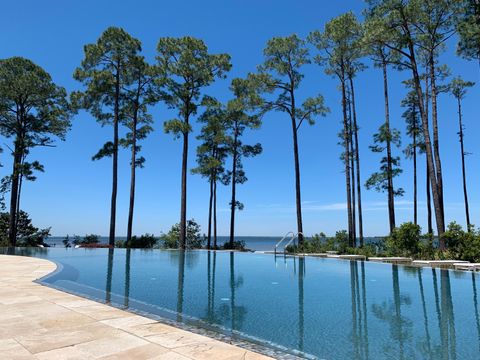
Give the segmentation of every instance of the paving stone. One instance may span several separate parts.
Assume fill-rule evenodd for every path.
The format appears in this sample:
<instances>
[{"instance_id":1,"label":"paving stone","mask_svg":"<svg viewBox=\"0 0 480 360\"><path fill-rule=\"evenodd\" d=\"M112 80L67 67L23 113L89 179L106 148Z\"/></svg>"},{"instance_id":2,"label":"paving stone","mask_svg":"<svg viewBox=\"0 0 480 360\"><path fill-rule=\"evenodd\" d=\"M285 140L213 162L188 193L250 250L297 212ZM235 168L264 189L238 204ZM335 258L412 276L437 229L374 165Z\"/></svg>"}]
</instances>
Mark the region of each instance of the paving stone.
<instances>
[{"instance_id":1,"label":"paving stone","mask_svg":"<svg viewBox=\"0 0 480 360\"><path fill-rule=\"evenodd\" d=\"M56 264L43 259L14 256L0 255L0 303L2 311L0 313L0 359L39 359L71 360L78 359L106 359L195 360L213 359L226 360L252 360L269 359L268 357L200 335L183 330L131 313L32 282L56 270Z\"/></svg>"}]
</instances>

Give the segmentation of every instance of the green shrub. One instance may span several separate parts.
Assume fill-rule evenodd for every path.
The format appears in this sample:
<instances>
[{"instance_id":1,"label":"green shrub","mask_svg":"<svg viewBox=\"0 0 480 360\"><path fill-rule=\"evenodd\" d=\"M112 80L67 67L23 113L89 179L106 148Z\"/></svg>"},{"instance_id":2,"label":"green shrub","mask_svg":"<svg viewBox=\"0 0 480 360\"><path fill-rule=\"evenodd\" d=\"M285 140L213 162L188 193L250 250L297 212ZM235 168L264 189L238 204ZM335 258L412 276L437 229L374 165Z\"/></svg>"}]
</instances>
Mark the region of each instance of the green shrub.
<instances>
[{"instance_id":1,"label":"green shrub","mask_svg":"<svg viewBox=\"0 0 480 360\"><path fill-rule=\"evenodd\" d=\"M81 244L98 244L100 236L95 234L86 234L81 242Z\"/></svg>"},{"instance_id":2,"label":"green shrub","mask_svg":"<svg viewBox=\"0 0 480 360\"><path fill-rule=\"evenodd\" d=\"M45 245L43 241L50 236L50 228L40 229L35 227L32 223L32 221L29 216L25 211L20 210L18 213L17 234L17 247L34 247L40 245ZM8 239L10 220L10 215L7 211L0 213L0 245L4 246L8 246Z\"/></svg>"},{"instance_id":3,"label":"green shrub","mask_svg":"<svg viewBox=\"0 0 480 360\"><path fill-rule=\"evenodd\" d=\"M379 255L378 254L376 246L373 244L366 244L360 247L351 248L351 247L346 248L346 249L345 253L350 254L359 255L363 255L367 257L371 257Z\"/></svg>"},{"instance_id":4,"label":"green shrub","mask_svg":"<svg viewBox=\"0 0 480 360\"><path fill-rule=\"evenodd\" d=\"M82 238L79 236L74 234L73 237L73 241L71 242L75 245L80 245L82 242Z\"/></svg>"},{"instance_id":5,"label":"green shrub","mask_svg":"<svg viewBox=\"0 0 480 360\"><path fill-rule=\"evenodd\" d=\"M302 245L289 245L286 249L287 252L312 253L323 253L327 251L337 251L344 254L348 247L348 236L347 231L343 230L341 231L337 231L334 237L328 237L323 233L313 235L311 238L305 238Z\"/></svg>"},{"instance_id":6,"label":"green shrub","mask_svg":"<svg viewBox=\"0 0 480 360\"><path fill-rule=\"evenodd\" d=\"M464 231L460 225L455 222L451 222L448 226L443 238L445 240L446 250L443 255L449 255L451 258L465 260L473 262L480 262L480 232L472 227L469 231Z\"/></svg>"},{"instance_id":7,"label":"green shrub","mask_svg":"<svg viewBox=\"0 0 480 360\"><path fill-rule=\"evenodd\" d=\"M345 253L348 247L349 243L348 234L346 230L341 230L343 231L337 231L334 238L332 239L333 241L333 245L334 249L331 249L337 251L340 253Z\"/></svg>"},{"instance_id":8,"label":"green shrub","mask_svg":"<svg viewBox=\"0 0 480 360\"><path fill-rule=\"evenodd\" d=\"M69 248L71 247L70 238L68 234L67 234L65 238L62 241L65 247L65 248Z\"/></svg>"},{"instance_id":9,"label":"green shrub","mask_svg":"<svg viewBox=\"0 0 480 360\"><path fill-rule=\"evenodd\" d=\"M149 233L139 236L141 237L133 236L130 241L126 242L125 246L128 248L152 248L157 244L158 240L153 234L147 234Z\"/></svg>"},{"instance_id":10,"label":"green shrub","mask_svg":"<svg viewBox=\"0 0 480 360\"><path fill-rule=\"evenodd\" d=\"M1 237L0 240L0 247L8 247L8 239L6 238Z\"/></svg>"},{"instance_id":11,"label":"green shrub","mask_svg":"<svg viewBox=\"0 0 480 360\"><path fill-rule=\"evenodd\" d=\"M201 230L200 225L196 223L194 219L192 219L187 221L186 232L186 247L192 249L201 248L205 239L201 236ZM160 239L164 248L170 248L175 249L179 247L180 226L178 223L173 226L167 234L163 234Z\"/></svg>"},{"instance_id":12,"label":"green shrub","mask_svg":"<svg viewBox=\"0 0 480 360\"><path fill-rule=\"evenodd\" d=\"M396 256L412 256L419 253L420 246L421 232L421 227L410 222L407 222L394 229L389 237L388 236L385 243L387 255Z\"/></svg>"},{"instance_id":13,"label":"green shrub","mask_svg":"<svg viewBox=\"0 0 480 360\"><path fill-rule=\"evenodd\" d=\"M434 238L432 233L428 233L423 235L418 248L418 253L414 256L415 258L424 259L434 259L438 257L438 251L434 246L433 242Z\"/></svg>"},{"instance_id":14,"label":"green shrub","mask_svg":"<svg viewBox=\"0 0 480 360\"><path fill-rule=\"evenodd\" d=\"M245 246L245 242L244 240L240 240L238 241L234 241L232 245L231 246L229 241L227 241L222 247L222 249L225 250L236 250L243 251L247 250Z\"/></svg>"}]
</instances>

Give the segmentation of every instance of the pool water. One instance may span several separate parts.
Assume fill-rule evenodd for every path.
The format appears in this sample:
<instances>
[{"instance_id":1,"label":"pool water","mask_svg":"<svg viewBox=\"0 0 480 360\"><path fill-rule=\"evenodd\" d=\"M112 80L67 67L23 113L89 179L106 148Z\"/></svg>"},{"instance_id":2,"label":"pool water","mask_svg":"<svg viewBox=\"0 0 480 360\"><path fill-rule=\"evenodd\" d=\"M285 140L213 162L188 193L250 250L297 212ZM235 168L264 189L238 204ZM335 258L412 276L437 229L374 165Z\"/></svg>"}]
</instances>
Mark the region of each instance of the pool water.
<instances>
[{"instance_id":1,"label":"pool water","mask_svg":"<svg viewBox=\"0 0 480 360\"><path fill-rule=\"evenodd\" d=\"M17 250L18 254L47 258L61 265L60 270L42 280L46 284L97 299L118 306L217 331L238 338L262 343L267 346L309 358L334 359L480 359L480 321L479 296L480 278L477 274L455 271L319 258L286 258L263 254L197 251L179 251L107 249L57 249Z\"/></svg>"}]
</instances>

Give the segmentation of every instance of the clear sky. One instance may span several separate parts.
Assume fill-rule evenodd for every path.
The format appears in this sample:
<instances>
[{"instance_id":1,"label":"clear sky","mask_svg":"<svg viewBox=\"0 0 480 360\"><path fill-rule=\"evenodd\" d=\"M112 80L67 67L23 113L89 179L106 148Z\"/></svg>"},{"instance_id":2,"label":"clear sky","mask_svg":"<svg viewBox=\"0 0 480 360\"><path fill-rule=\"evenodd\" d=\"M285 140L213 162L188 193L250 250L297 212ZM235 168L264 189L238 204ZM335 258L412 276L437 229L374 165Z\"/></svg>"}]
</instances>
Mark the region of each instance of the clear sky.
<instances>
[{"instance_id":1,"label":"clear sky","mask_svg":"<svg viewBox=\"0 0 480 360\"><path fill-rule=\"evenodd\" d=\"M244 76L262 62L262 51L267 40L275 36L284 36L295 33L304 38L312 30L321 29L328 20L350 9L360 16L364 3L359 0L326 1L310 0L203 0L163 1L147 0L127 1L84 0L80 1L51 0L47 1L21 0L4 2L0 24L0 58L19 56L30 58L49 72L57 83L72 91L80 86L71 76L83 57L83 46L96 40L108 26L120 26L142 42L145 56L152 62L159 37L189 35L203 39L211 52L231 53L233 65L228 80L217 83L205 92L224 100L229 98L228 85L231 78ZM38 175L38 181L25 184L21 207L31 214L37 227L52 226L52 235L96 233L103 235L108 233L111 186L111 159L91 162L91 156L113 135L112 127L101 128L89 114L82 112L73 119L73 126L65 142L58 142L56 148L40 148L32 152L31 159L38 159L45 165L46 173ZM337 135L341 127L340 98L336 80L330 78L315 64L304 68L306 76L299 94L302 98L322 93L332 112L311 127L303 125L299 134L305 234L323 231L329 234L346 227L345 187ZM287 117L280 112L266 115L260 130L246 134L245 143L262 142L264 152L259 157L245 160L245 168L249 181L238 188L238 197L246 206L237 216L237 235L280 235L296 227L291 126ZM173 116L160 104L152 110L156 130L144 143L145 168L138 170L134 233L165 233L179 219L181 142L163 133L163 122ZM440 95L439 102L440 142L444 173L446 218L465 224L464 217L456 105L452 96ZM372 135L384 120L382 73L367 60L368 69L357 77L357 94L362 183L379 167L379 154L371 154ZM473 154L467 157L472 222L480 226L480 153L478 105L480 90L478 85L468 93L463 105L466 130L466 150ZM364 227L366 236L383 235L389 230L385 195L363 189ZM206 232L208 201L208 183L197 175L188 175L188 218L195 218ZM117 233L120 237L126 233L129 187L129 154L123 149L120 155ZM402 156L403 173L396 183L405 189L405 197L397 199L397 223L413 219L412 163ZM390 70L391 121L404 135L405 129L400 102L405 94L401 81L410 75ZM455 40L440 60L450 66L453 74L479 82L479 65L454 57ZM229 225L229 188L219 186L219 234L227 234ZM424 157L419 158L419 222L426 228ZM199 126L195 126L189 154L189 168L194 167ZM10 156L7 151L2 157L6 167L0 169L1 177L11 172ZM5 144L11 144L10 139L0 139Z\"/></svg>"}]
</instances>

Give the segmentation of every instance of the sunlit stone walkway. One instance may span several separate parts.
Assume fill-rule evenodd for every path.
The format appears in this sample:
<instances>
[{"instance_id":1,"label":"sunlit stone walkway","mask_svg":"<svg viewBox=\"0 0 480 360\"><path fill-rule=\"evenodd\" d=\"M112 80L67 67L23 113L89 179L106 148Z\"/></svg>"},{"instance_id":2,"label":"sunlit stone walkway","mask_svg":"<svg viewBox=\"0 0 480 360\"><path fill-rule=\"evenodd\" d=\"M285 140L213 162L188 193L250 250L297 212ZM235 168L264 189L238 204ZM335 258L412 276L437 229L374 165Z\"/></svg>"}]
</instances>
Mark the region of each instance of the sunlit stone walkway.
<instances>
[{"instance_id":1,"label":"sunlit stone walkway","mask_svg":"<svg viewBox=\"0 0 480 360\"><path fill-rule=\"evenodd\" d=\"M251 360L270 359L265 356L203 336L172 327L147 318L31 282L55 270L56 265L46 260L24 257L0 255L0 356L1 360L12 359L157 359L165 360L204 359L240 359Z\"/></svg>"}]
</instances>

